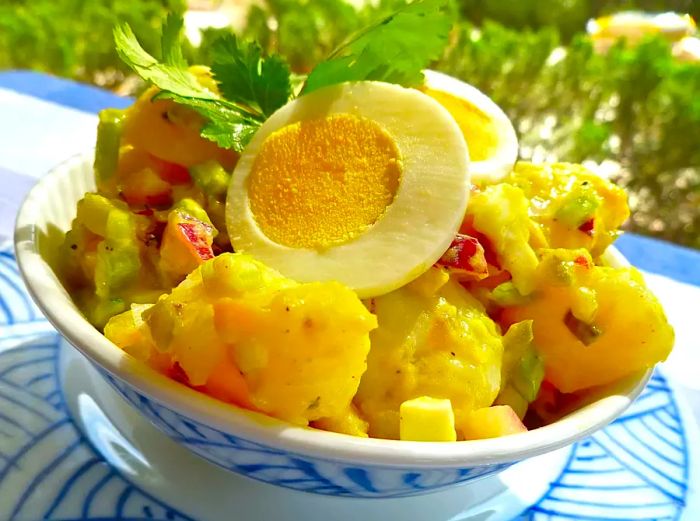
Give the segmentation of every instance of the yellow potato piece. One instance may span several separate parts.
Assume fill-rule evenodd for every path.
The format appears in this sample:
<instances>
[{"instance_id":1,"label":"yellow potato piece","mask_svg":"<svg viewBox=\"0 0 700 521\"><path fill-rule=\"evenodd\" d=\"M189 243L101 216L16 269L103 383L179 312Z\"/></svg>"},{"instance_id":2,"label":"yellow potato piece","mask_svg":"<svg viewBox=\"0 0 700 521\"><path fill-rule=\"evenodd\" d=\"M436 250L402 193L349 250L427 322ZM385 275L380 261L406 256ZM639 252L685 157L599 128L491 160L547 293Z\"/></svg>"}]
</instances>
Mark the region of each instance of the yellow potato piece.
<instances>
[{"instance_id":1,"label":"yellow potato piece","mask_svg":"<svg viewBox=\"0 0 700 521\"><path fill-rule=\"evenodd\" d=\"M521 295L528 295L534 288L533 276L538 264L538 260L534 250L530 245L530 232L528 210L529 202L520 188L506 184L491 185L472 196L467 212L467 217L473 219L473 227L489 238L502 265L512 276L513 283Z\"/></svg>"},{"instance_id":2,"label":"yellow potato piece","mask_svg":"<svg viewBox=\"0 0 700 521\"><path fill-rule=\"evenodd\" d=\"M421 284L414 284L367 302L368 308L377 315L379 327L371 333L371 348L367 362L367 368L354 401L361 413L370 423L369 434L373 437L400 439L399 409L403 402L423 396L449 399L458 419L470 410L491 405L500 388L503 347L499 330L477 301L455 281L450 280L433 295L426 294Z\"/></svg>"},{"instance_id":3,"label":"yellow potato piece","mask_svg":"<svg viewBox=\"0 0 700 521\"><path fill-rule=\"evenodd\" d=\"M673 345L674 334L658 301L645 285L640 273L633 268L618 269L596 266L585 267L576 265L573 271L573 279L566 284L540 274L541 287L528 304L505 310L504 319L510 323L528 319L533 319L535 343L545 362L545 377L563 392L572 392L594 386L609 383L619 378L651 367L668 356ZM584 294L595 295L595 307L589 305L583 314L580 309L581 288L587 288ZM572 322L582 329L579 333L572 329ZM581 321L579 317L591 319L589 323ZM573 314L579 307L578 318Z\"/></svg>"},{"instance_id":4,"label":"yellow potato piece","mask_svg":"<svg viewBox=\"0 0 700 521\"><path fill-rule=\"evenodd\" d=\"M194 271L177 287L144 313L144 323L157 351L168 354L181 366L193 386L205 385L220 364L233 363L243 376L252 406L270 415L301 425L323 418L337 418L346 414L366 366L366 358L369 348L369 331L376 327L376 321L352 290L336 282L300 284L290 280L246 255L226 253L206 262Z\"/></svg>"}]
</instances>

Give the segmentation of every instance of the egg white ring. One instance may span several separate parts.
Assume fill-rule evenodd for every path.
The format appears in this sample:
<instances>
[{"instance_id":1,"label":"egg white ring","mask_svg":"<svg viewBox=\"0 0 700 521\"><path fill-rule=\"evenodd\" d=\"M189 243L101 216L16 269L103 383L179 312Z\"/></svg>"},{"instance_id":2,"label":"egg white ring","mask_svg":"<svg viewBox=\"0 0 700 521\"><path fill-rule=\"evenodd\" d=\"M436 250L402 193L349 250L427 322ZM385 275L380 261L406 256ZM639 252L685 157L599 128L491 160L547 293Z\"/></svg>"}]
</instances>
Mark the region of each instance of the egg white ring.
<instances>
[{"instance_id":1,"label":"egg white ring","mask_svg":"<svg viewBox=\"0 0 700 521\"><path fill-rule=\"evenodd\" d=\"M495 125L498 138L498 144L494 157L480 161L471 160L470 171L474 184L480 184L498 182L511 172L517 159L519 146L517 135L511 121L502 109L485 94L475 87L445 74L430 70L424 70L425 86L431 89L447 93L466 101L486 114Z\"/></svg>"},{"instance_id":2,"label":"egg white ring","mask_svg":"<svg viewBox=\"0 0 700 521\"><path fill-rule=\"evenodd\" d=\"M258 131L239 159L229 187L226 210L227 225L232 244L236 251L246 252L288 277L301 282L336 280L349 286L362 298L384 294L413 280L435 263L449 246L462 221L468 202L470 183L468 150L461 131L449 112L436 101L419 91L381 82L356 82L325 87L288 103L269 118ZM400 153L403 164L401 180L393 201L387 208L383 216L365 232L349 242L320 251L302 248L291 248L272 241L260 230L252 213L248 193L248 180L255 160L266 138L276 130L301 121L324 118L333 114L349 114L375 121L392 136Z\"/></svg>"}]
</instances>

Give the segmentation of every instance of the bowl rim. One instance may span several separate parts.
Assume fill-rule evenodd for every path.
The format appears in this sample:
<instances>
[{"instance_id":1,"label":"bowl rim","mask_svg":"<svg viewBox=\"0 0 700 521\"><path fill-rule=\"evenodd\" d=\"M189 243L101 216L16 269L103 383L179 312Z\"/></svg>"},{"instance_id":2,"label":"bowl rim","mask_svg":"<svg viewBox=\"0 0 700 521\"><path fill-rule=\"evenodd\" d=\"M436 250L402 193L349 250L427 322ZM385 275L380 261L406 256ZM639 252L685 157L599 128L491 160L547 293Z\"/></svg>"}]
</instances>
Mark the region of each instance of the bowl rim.
<instances>
[{"instance_id":1,"label":"bowl rim","mask_svg":"<svg viewBox=\"0 0 700 521\"><path fill-rule=\"evenodd\" d=\"M514 462L561 448L602 428L619 416L643 390L652 373L653 367L627 383L620 393L603 397L548 425L525 432L498 438L452 442L419 442L365 438L292 425L257 412L249 411L217 400L174 381L127 354L107 339L83 317L40 252L38 240L43 204L55 183L63 179L76 176L78 169L92 168L94 150L72 157L55 167L34 186L26 197L18 213L15 228L15 249L19 270L34 301L52 325L76 348L91 361L116 378L125 382L149 398L179 414L212 428L256 444L315 458L351 464L412 469L463 468ZM612 265L627 266L628 262L613 246L606 253Z\"/></svg>"}]
</instances>

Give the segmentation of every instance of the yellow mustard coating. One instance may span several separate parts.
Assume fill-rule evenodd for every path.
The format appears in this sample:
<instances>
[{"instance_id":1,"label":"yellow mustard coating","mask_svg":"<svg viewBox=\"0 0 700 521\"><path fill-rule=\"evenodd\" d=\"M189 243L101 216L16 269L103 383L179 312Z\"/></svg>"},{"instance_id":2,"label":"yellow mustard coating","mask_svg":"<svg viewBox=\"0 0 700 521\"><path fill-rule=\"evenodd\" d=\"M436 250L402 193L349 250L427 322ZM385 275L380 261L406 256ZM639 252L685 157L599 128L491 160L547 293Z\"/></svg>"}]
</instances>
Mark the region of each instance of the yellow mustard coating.
<instances>
[{"instance_id":1,"label":"yellow mustard coating","mask_svg":"<svg viewBox=\"0 0 700 521\"><path fill-rule=\"evenodd\" d=\"M242 401L248 400L253 407L272 416L301 425L323 418L337 418L346 414L366 366L366 358L369 348L369 331L376 327L376 321L353 291L336 282L299 284L286 278L246 254L226 253L204 263L194 271L176 288L143 313L143 327L127 339L117 326L126 320L121 314L113 318L106 329L106 336L125 349L137 346L141 350L150 348L154 353L139 352L139 358L148 360L152 354L166 355L179 364L193 386L208 385L214 372L225 361L237 372L232 375L245 381ZM137 335L144 335L148 341L143 343Z\"/></svg>"},{"instance_id":2,"label":"yellow mustard coating","mask_svg":"<svg viewBox=\"0 0 700 521\"><path fill-rule=\"evenodd\" d=\"M583 259L586 263L567 262L569 270L552 269L549 262L541 262L536 274L537 290L527 302L504 311L504 320L510 323L533 319L534 342L544 360L546 379L563 392L573 392L594 386L606 384L637 371L644 370L665 359L673 347L674 333L659 302L646 286L640 273L635 268L615 268L593 265L585 249L575 250L544 250L545 257L576 258ZM566 317L576 311L579 328L583 328L586 336L572 329L572 319Z\"/></svg>"},{"instance_id":3,"label":"yellow mustard coating","mask_svg":"<svg viewBox=\"0 0 700 521\"><path fill-rule=\"evenodd\" d=\"M401 154L392 136L374 121L349 114L335 114L325 118L294 123L278 130L266 138L255 160L250 176L248 189L251 210L262 232L270 239L280 244L296 248L322 249L347 242L360 235L379 220L393 200L399 187L402 170Z\"/></svg>"},{"instance_id":4,"label":"yellow mustard coating","mask_svg":"<svg viewBox=\"0 0 700 521\"><path fill-rule=\"evenodd\" d=\"M368 308L376 314L379 326L371 334L371 348L367 362L367 368L354 401L360 412L369 422L369 436L374 437L400 439L400 407L403 402L423 396L450 400L458 423L463 415L472 410L491 405L500 389L503 348L501 335L497 325L487 316L479 302L454 280L449 280L432 295L427 295L422 286L405 286L388 294L368 301Z\"/></svg>"}]
</instances>

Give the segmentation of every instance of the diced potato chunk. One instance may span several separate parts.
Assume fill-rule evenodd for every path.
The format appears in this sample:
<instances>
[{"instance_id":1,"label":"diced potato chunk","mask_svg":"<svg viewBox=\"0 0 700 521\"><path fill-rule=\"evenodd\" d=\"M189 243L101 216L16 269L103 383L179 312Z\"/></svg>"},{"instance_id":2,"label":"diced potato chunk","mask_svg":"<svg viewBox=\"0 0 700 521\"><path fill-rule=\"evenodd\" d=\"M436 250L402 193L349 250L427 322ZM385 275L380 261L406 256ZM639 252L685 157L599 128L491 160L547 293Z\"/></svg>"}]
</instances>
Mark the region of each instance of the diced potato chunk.
<instances>
[{"instance_id":1,"label":"diced potato chunk","mask_svg":"<svg viewBox=\"0 0 700 521\"><path fill-rule=\"evenodd\" d=\"M400 405L400 439L410 441L456 441L455 420L450 399L440 399L425 396L405 401Z\"/></svg>"},{"instance_id":2,"label":"diced potato chunk","mask_svg":"<svg viewBox=\"0 0 700 521\"><path fill-rule=\"evenodd\" d=\"M618 269L562 260L559 269L544 269L551 263L543 261L538 275L539 290L528 303L504 310L503 316L504 322L511 323L533 319L534 341L545 362L545 377L561 391L568 393L594 386L606 384L632 373L649 368L667 357L673 345L674 334L658 301L645 285L640 273L633 268ZM553 250L549 257L575 255L576 251ZM581 305L582 296L592 301L584 306ZM578 258L586 261L584 254Z\"/></svg>"},{"instance_id":3,"label":"diced potato chunk","mask_svg":"<svg viewBox=\"0 0 700 521\"><path fill-rule=\"evenodd\" d=\"M491 405L500 389L503 347L501 333L479 303L457 281L449 280L434 295L427 295L422 283L414 283L377 298L369 300L367 305L377 316L379 327L371 333L371 347L367 362L367 368L354 401L361 413L370 423L369 434L373 437L398 439L400 435L399 408L404 401L423 396L442 397L450 400L456 417L474 409ZM434 274L423 275L432 278Z\"/></svg>"},{"instance_id":4,"label":"diced potato chunk","mask_svg":"<svg viewBox=\"0 0 700 521\"><path fill-rule=\"evenodd\" d=\"M346 415L365 369L369 343L369 331L377 327L376 319L364 306L353 291L337 282L298 284L246 255L226 253L203 263L169 294L143 313L143 328L152 342L149 346L154 354L170 357L181 369L188 383L216 397L301 425L324 418L336 419L333 425L341 426L340 418ZM125 349L136 342L121 329L125 325L132 327L133 317L120 315L113 318L106 330L107 336ZM360 422L350 419L344 424L348 430L367 431Z\"/></svg>"}]
</instances>

